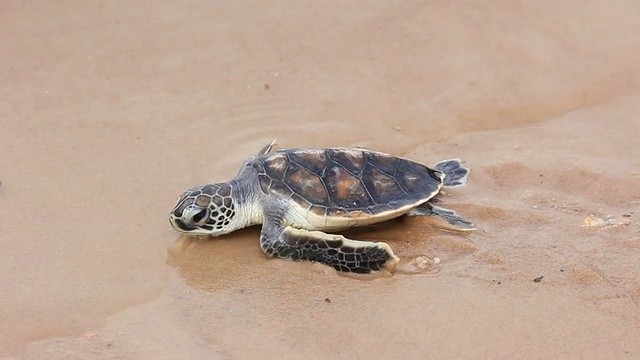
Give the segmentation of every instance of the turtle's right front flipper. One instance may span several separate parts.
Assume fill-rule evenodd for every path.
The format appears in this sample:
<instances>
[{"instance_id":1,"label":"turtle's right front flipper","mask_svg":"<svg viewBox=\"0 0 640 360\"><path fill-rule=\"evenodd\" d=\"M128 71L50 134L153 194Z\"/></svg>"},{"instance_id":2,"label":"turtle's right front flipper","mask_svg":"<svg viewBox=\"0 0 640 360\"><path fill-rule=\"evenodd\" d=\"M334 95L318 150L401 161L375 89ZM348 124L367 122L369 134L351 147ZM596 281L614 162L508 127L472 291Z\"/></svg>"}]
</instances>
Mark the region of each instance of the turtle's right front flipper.
<instances>
[{"instance_id":1,"label":"turtle's right front flipper","mask_svg":"<svg viewBox=\"0 0 640 360\"><path fill-rule=\"evenodd\" d=\"M262 229L260 243L262 249L269 256L299 261L303 260L314 261L331 266L339 271L358 273L369 273L385 269L393 272L399 260L394 254L388 244L381 242L371 242L350 240L340 235L327 234L319 231L310 231L298 229L288 226L279 228L265 224Z\"/></svg>"}]
</instances>

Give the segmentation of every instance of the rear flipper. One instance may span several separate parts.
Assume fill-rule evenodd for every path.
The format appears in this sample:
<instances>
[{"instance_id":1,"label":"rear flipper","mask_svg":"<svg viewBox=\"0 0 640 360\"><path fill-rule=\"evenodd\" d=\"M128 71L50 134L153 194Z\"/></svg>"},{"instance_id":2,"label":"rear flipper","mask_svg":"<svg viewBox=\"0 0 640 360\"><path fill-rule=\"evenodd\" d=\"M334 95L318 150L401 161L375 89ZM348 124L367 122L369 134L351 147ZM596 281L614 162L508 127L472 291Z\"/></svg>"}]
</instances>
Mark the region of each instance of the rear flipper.
<instances>
[{"instance_id":1,"label":"rear flipper","mask_svg":"<svg viewBox=\"0 0 640 360\"><path fill-rule=\"evenodd\" d=\"M436 216L442 218L450 225L445 228L458 231L470 231L477 230L477 227L472 223L459 216L455 211L436 206L428 202L427 202L409 211L406 215L409 216Z\"/></svg>"},{"instance_id":2,"label":"rear flipper","mask_svg":"<svg viewBox=\"0 0 640 360\"><path fill-rule=\"evenodd\" d=\"M467 181L468 175L470 170L463 165L460 159L450 159L439 162L435 165L435 169L439 170L445 174L445 177L443 181L443 187L455 187L464 185Z\"/></svg>"}]
</instances>

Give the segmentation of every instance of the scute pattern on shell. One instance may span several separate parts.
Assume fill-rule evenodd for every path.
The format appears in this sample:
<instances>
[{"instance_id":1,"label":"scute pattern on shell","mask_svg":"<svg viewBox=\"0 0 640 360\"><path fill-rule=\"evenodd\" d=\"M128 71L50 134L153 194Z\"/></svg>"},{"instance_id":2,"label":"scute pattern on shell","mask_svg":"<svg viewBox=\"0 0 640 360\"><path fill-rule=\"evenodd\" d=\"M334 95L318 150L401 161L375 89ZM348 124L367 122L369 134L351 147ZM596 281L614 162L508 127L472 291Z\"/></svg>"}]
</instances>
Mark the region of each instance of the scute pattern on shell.
<instances>
[{"instance_id":1,"label":"scute pattern on shell","mask_svg":"<svg viewBox=\"0 0 640 360\"><path fill-rule=\"evenodd\" d=\"M257 170L261 189L266 194L273 194L296 202L320 216L363 217L394 210L421 200L428 200L441 185L440 173L421 164L405 159L382 153L361 149L334 148L332 149L291 149L277 151L254 159L251 165Z\"/></svg>"}]
</instances>

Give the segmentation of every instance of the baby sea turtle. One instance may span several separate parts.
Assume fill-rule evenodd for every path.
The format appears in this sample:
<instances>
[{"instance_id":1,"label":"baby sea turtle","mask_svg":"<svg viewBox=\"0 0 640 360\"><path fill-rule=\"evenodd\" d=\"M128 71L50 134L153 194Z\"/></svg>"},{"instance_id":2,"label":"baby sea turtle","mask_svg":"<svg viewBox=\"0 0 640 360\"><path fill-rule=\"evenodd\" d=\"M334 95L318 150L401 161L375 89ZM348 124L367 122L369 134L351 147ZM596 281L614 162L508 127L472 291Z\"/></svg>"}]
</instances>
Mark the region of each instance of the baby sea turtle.
<instances>
[{"instance_id":1,"label":"baby sea turtle","mask_svg":"<svg viewBox=\"0 0 640 360\"><path fill-rule=\"evenodd\" d=\"M260 246L267 255L286 259L314 261L329 265L340 271L359 273L368 273L385 268L392 271L399 260L387 243L351 240L339 235L324 233L377 223L401 216L428 215L443 218L452 228L464 231L475 230L475 226L452 211L436 206L429 202L443 187L456 187L466 183L469 170L462 165L459 159L445 160L435 165L433 169L410 160L383 153L360 148L325 148L287 149L270 152L275 141L265 147L255 156L245 161L235 178L227 182L203 185L188 190L181 195L169 216L172 227L181 233L218 236L253 225L262 224Z\"/></svg>"}]
</instances>

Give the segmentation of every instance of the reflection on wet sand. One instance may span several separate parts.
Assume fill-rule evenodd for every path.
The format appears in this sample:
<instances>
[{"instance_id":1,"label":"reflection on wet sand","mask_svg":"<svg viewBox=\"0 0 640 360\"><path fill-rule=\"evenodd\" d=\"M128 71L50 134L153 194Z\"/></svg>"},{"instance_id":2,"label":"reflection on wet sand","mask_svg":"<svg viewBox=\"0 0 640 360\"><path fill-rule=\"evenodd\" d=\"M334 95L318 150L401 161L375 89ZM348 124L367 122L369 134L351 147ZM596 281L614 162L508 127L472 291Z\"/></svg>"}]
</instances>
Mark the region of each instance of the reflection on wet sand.
<instances>
[{"instance_id":1,"label":"reflection on wet sand","mask_svg":"<svg viewBox=\"0 0 640 360\"><path fill-rule=\"evenodd\" d=\"M196 288L213 291L228 289L230 285L242 280L251 279L255 274L254 270L264 259L264 255L258 244L259 230L254 227L216 238L201 236L180 236L169 248L167 252L167 263L177 269L180 275L187 283Z\"/></svg>"}]
</instances>

